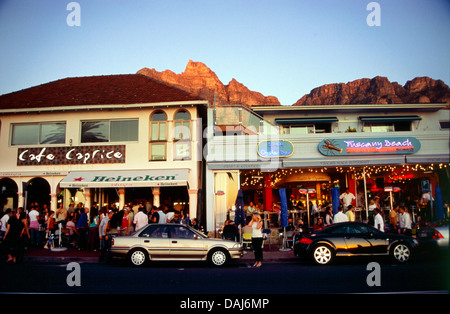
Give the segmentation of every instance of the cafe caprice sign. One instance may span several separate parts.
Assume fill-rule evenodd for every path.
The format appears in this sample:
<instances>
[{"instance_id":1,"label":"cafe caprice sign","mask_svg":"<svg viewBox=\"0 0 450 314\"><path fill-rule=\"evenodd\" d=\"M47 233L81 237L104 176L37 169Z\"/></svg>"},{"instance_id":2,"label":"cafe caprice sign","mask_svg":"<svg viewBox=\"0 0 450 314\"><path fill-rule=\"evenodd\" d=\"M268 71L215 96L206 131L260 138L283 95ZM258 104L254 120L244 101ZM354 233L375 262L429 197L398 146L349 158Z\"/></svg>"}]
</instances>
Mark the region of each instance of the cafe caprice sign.
<instances>
[{"instance_id":1,"label":"cafe caprice sign","mask_svg":"<svg viewBox=\"0 0 450 314\"><path fill-rule=\"evenodd\" d=\"M387 138L341 139L324 139L319 143L318 148L320 153L326 156L339 156L362 155L400 154L411 154L417 152L421 146L420 141L413 137L386 137Z\"/></svg>"},{"instance_id":2,"label":"cafe caprice sign","mask_svg":"<svg viewBox=\"0 0 450 314\"><path fill-rule=\"evenodd\" d=\"M17 166L43 165L54 165L77 164L94 164L117 163L125 163L125 145L110 145L106 146L82 146L60 147L45 147L23 148L18 148L18 153Z\"/></svg>"}]
</instances>

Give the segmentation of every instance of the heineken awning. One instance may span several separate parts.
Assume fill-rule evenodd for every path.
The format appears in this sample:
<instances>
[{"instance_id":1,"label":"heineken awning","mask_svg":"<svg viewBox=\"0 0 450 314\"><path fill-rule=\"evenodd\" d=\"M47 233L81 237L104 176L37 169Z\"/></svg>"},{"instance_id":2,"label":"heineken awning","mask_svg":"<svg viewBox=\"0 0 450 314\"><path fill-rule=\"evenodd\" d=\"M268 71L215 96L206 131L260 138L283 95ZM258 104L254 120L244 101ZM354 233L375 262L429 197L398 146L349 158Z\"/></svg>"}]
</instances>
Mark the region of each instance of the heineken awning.
<instances>
[{"instance_id":1,"label":"heineken awning","mask_svg":"<svg viewBox=\"0 0 450 314\"><path fill-rule=\"evenodd\" d=\"M60 188L77 188L81 187L96 188L113 188L136 187L154 187L177 186L187 186L187 179L188 169L180 169L168 170L128 170L106 171L74 171L69 173L60 183Z\"/></svg>"}]
</instances>

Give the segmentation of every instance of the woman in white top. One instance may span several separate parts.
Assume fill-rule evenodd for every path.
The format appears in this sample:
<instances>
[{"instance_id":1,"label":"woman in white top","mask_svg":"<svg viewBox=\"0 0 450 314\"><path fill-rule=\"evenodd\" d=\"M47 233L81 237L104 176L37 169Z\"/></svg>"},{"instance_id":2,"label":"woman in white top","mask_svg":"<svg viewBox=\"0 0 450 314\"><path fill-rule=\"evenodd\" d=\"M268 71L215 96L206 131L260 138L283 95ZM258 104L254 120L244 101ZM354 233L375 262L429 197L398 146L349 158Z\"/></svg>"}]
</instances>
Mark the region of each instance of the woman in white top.
<instances>
[{"instance_id":1,"label":"woman in white top","mask_svg":"<svg viewBox=\"0 0 450 314\"><path fill-rule=\"evenodd\" d=\"M253 214L252 219L248 225L248 226L252 227L252 245L254 252L255 258L255 262L253 266L254 267L259 267L262 265L263 255L262 249L263 241L262 228L263 222L259 214Z\"/></svg>"}]
</instances>

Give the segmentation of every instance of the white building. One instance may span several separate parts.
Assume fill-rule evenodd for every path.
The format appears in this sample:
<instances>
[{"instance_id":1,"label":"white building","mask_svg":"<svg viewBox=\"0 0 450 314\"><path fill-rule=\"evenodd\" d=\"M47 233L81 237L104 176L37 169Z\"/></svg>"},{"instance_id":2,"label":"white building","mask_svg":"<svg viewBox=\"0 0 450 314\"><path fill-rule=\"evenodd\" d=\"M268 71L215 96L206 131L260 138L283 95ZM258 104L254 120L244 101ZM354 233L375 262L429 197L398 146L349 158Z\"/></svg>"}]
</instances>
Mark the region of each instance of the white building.
<instances>
[{"instance_id":1,"label":"white building","mask_svg":"<svg viewBox=\"0 0 450 314\"><path fill-rule=\"evenodd\" d=\"M157 82L145 76L132 74L68 78L44 84L0 96L0 182L3 207L25 207L29 201L50 205L51 210L56 210L58 201L67 206L72 202L81 202L88 207L96 201L102 206L108 203L118 203L120 209L129 201L147 201L156 206L165 203L183 203L189 207L190 218L197 217L198 193L202 186L202 116L206 111L208 102L178 89Z\"/></svg>"}]
</instances>

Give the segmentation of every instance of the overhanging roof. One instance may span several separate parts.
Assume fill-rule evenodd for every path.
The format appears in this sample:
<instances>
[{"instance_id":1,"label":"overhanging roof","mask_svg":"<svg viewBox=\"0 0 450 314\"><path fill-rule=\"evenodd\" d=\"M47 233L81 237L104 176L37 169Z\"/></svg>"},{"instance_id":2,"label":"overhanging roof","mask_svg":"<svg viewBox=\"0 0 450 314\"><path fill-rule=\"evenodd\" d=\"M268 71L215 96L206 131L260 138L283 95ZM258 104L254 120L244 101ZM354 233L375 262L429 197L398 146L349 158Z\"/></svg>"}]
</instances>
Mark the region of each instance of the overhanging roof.
<instances>
[{"instance_id":1,"label":"overhanging roof","mask_svg":"<svg viewBox=\"0 0 450 314\"><path fill-rule=\"evenodd\" d=\"M103 188L145 187L183 186L187 186L187 179L188 169L179 169L173 170L139 170L96 171L74 171L69 173L60 183L60 188L75 188L86 187L90 188L94 187Z\"/></svg>"}]
</instances>

